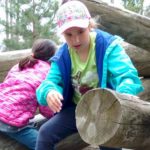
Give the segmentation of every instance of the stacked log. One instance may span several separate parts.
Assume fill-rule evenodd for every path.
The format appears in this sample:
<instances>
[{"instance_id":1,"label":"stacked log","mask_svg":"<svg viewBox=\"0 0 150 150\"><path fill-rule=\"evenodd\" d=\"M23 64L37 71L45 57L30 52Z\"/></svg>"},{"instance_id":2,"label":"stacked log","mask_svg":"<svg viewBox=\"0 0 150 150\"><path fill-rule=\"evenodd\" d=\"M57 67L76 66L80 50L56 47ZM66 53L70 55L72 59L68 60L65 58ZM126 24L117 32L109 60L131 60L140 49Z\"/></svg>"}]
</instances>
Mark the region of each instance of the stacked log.
<instances>
[{"instance_id":1,"label":"stacked log","mask_svg":"<svg viewBox=\"0 0 150 150\"><path fill-rule=\"evenodd\" d=\"M126 42L122 42L122 45L131 59L134 65L137 69L139 73L139 76L143 77L150 78L150 52L147 51L141 48L134 45L130 44Z\"/></svg>"},{"instance_id":2,"label":"stacked log","mask_svg":"<svg viewBox=\"0 0 150 150\"><path fill-rule=\"evenodd\" d=\"M122 42L122 44L127 53L132 60L135 66L138 70L140 76L143 77L150 77L150 53L147 51L141 48L135 46L126 42ZM0 53L0 82L2 82L7 73L9 69L21 59L31 54L31 50L29 48L28 50L12 51L8 52Z\"/></svg>"},{"instance_id":3,"label":"stacked log","mask_svg":"<svg viewBox=\"0 0 150 150\"><path fill-rule=\"evenodd\" d=\"M94 145L101 145L109 147L121 147L138 150L148 150L150 146L150 102L144 101L135 96L125 94L121 94L111 90L105 89L95 89L87 92L82 98L82 100L78 103L76 111L76 117L77 127L80 135L83 140L89 144Z\"/></svg>"},{"instance_id":4,"label":"stacked log","mask_svg":"<svg viewBox=\"0 0 150 150\"><path fill-rule=\"evenodd\" d=\"M144 91L142 92L138 95L140 98L141 99L145 101L146 101L150 102L150 79L148 78L144 78L140 81L142 81L144 87Z\"/></svg>"},{"instance_id":5,"label":"stacked log","mask_svg":"<svg viewBox=\"0 0 150 150\"><path fill-rule=\"evenodd\" d=\"M79 0L86 4L91 13L93 17L99 18L98 20L98 24L100 24L99 28L101 28L113 34L119 35L124 38L127 42L142 48L146 50L150 51L150 27L150 18L139 15L133 12L129 11L125 9L116 7L110 4L105 3L100 0Z\"/></svg>"},{"instance_id":6,"label":"stacked log","mask_svg":"<svg viewBox=\"0 0 150 150\"><path fill-rule=\"evenodd\" d=\"M25 57L30 55L31 53L31 49L25 49L27 50L22 50L12 51L4 52L0 53L0 82L2 82L4 78L12 66L19 62L19 60Z\"/></svg>"},{"instance_id":7,"label":"stacked log","mask_svg":"<svg viewBox=\"0 0 150 150\"><path fill-rule=\"evenodd\" d=\"M79 135L80 134L74 134L70 136L65 139L59 143L58 144L56 147L57 150L81 150L89 145L82 140L81 139ZM1 133L0 136L0 150L28 150L28 148L27 148L21 144L17 142L9 137Z\"/></svg>"}]
</instances>

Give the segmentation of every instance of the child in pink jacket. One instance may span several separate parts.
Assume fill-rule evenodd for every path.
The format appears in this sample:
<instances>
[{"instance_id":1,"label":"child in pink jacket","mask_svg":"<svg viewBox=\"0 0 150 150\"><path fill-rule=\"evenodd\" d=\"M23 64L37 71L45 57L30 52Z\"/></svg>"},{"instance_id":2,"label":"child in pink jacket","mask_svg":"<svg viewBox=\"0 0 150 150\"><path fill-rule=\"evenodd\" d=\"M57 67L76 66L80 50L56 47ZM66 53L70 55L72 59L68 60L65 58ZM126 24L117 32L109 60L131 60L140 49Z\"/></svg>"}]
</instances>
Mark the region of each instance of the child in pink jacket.
<instances>
[{"instance_id":1,"label":"child in pink jacket","mask_svg":"<svg viewBox=\"0 0 150 150\"><path fill-rule=\"evenodd\" d=\"M41 114L47 118L53 117L53 112L46 106L40 106L37 102L35 90L45 78L50 68L50 62L47 61L55 54L56 48L56 44L50 40L46 39L40 39L35 41L32 48L32 52L31 56L29 56L23 59L11 69L5 79L0 85L0 131L21 143L25 145L30 149L34 150L37 136L38 132L37 128L35 128L33 123L30 123L30 121L35 115L38 109Z\"/></svg>"}]
</instances>

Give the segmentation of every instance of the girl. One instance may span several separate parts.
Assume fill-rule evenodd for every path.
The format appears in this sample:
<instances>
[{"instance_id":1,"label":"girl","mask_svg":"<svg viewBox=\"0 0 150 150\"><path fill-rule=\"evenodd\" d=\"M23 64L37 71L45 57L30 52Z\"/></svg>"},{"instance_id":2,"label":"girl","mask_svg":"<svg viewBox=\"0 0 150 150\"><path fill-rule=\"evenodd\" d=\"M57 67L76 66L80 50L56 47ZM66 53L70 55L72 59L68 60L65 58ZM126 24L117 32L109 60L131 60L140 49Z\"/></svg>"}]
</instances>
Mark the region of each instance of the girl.
<instances>
[{"instance_id":1,"label":"girl","mask_svg":"<svg viewBox=\"0 0 150 150\"><path fill-rule=\"evenodd\" d=\"M75 109L78 102L83 94L90 89L99 87L104 88L110 88L117 91L121 93L126 93L135 95L143 90L137 71L133 65L131 61L120 44L121 42L121 38L112 35L103 31L93 28L94 24L92 20L89 12L85 5L79 1L70 1L63 4L59 9L56 16L57 16L58 31L63 35L66 42L60 48L56 54L51 60L52 64L51 69L46 79L42 83L37 90L37 98L40 104L44 105L48 105L49 107L56 115L51 119L42 125L40 129L36 146L36 150L54 150L55 145L61 140L77 131L75 120ZM106 150L111 149L117 150L117 148L111 148L101 147L102 150Z\"/></svg>"},{"instance_id":2,"label":"girl","mask_svg":"<svg viewBox=\"0 0 150 150\"><path fill-rule=\"evenodd\" d=\"M30 149L34 150L38 131L30 121L34 116L38 108L40 112L40 113L44 115L45 117L49 118L53 116L53 112L47 107L38 105L36 98L36 94L35 91L36 89L44 79L50 67L50 63L47 61L54 55L56 48L56 47L55 43L50 40L46 39L39 39L34 42L32 49L32 55L20 60L19 64L16 65L12 67L5 79L3 83L0 84L0 131L21 143L25 145Z\"/></svg>"}]
</instances>

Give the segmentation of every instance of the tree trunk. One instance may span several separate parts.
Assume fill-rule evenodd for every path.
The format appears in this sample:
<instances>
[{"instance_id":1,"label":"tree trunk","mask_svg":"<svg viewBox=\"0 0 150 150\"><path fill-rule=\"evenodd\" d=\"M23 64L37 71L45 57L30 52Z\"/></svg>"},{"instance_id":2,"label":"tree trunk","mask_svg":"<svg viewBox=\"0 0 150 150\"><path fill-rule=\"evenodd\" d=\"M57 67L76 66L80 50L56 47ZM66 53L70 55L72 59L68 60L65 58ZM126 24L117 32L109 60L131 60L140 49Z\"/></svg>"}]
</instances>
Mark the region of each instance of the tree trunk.
<instances>
[{"instance_id":1,"label":"tree trunk","mask_svg":"<svg viewBox=\"0 0 150 150\"><path fill-rule=\"evenodd\" d=\"M30 55L31 53L31 49L26 49L28 50L13 51L6 52L0 53L0 81L1 83L4 79L4 78L12 66L18 63L20 59L24 58L25 57Z\"/></svg>"},{"instance_id":2,"label":"tree trunk","mask_svg":"<svg viewBox=\"0 0 150 150\"><path fill-rule=\"evenodd\" d=\"M143 78L142 81L144 87L144 91L142 92L138 95L140 98L141 99L145 101L146 101L150 102L150 78Z\"/></svg>"},{"instance_id":3,"label":"tree trunk","mask_svg":"<svg viewBox=\"0 0 150 150\"><path fill-rule=\"evenodd\" d=\"M116 34L122 36L127 42L150 51L150 27L150 18L142 16L133 12L123 9L119 8L101 1L102 0L80 0L85 3L89 9L93 17L98 16L99 18L98 23L100 24L99 28L101 28L113 34Z\"/></svg>"},{"instance_id":4,"label":"tree trunk","mask_svg":"<svg viewBox=\"0 0 150 150\"><path fill-rule=\"evenodd\" d=\"M74 134L70 136L63 140L59 143L58 144L56 148L56 150L81 150L89 145L83 141L78 133L77 133L75 134Z\"/></svg>"},{"instance_id":5,"label":"tree trunk","mask_svg":"<svg viewBox=\"0 0 150 150\"><path fill-rule=\"evenodd\" d=\"M146 148L150 147L150 103L139 99L137 97L125 94L120 94L114 91L106 89L95 89L88 92L83 96L82 100L78 103L76 111L76 117L77 127L80 135L83 140L88 143L94 145L104 145L110 147L122 147L126 148L146 150Z\"/></svg>"},{"instance_id":6,"label":"tree trunk","mask_svg":"<svg viewBox=\"0 0 150 150\"><path fill-rule=\"evenodd\" d=\"M88 143L87 145L80 137L79 134L74 134L70 136L63 140L59 143L58 144L56 147L56 150L81 150L86 147L88 147ZM12 139L5 135L4 136L1 132L0 137L0 150L5 150L3 149L8 150L29 150L26 147ZM94 150L94 148L92 149Z\"/></svg>"},{"instance_id":7,"label":"tree trunk","mask_svg":"<svg viewBox=\"0 0 150 150\"><path fill-rule=\"evenodd\" d=\"M141 48L135 46L126 42L122 42L122 44L125 50L131 59L133 63L137 69L139 73L139 76L148 77L150 77L150 52L147 51Z\"/></svg>"},{"instance_id":8,"label":"tree trunk","mask_svg":"<svg viewBox=\"0 0 150 150\"><path fill-rule=\"evenodd\" d=\"M5 8L6 20L5 33L7 41L9 38L9 23L8 10L8 0L5 0Z\"/></svg>"},{"instance_id":9,"label":"tree trunk","mask_svg":"<svg viewBox=\"0 0 150 150\"><path fill-rule=\"evenodd\" d=\"M89 145L83 141L80 137L78 133L76 133L74 134L69 136L63 140L59 142L56 146L56 150L84 150L82 149L88 147ZM23 145L12 139L5 135L1 133L0 136L0 150L5 150L3 149L10 150L27 150L27 148ZM33 118L32 122L36 123L37 129L47 120L45 117L40 114L38 114ZM89 150L93 150L95 149L91 149ZM85 150L87 149L83 149Z\"/></svg>"},{"instance_id":10,"label":"tree trunk","mask_svg":"<svg viewBox=\"0 0 150 150\"><path fill-rule=\"evenodd\" d=\"M138 70L140 76L145 77L150 77L150 52L144 50L140 48L126 42L123 42L122 44L130 58L132 59L133 63ZM12 51L6 52L0 54L0 82L2 82L8 71L13 65L19 62L19 60L31 54L31 49L27 49L29 50Z\"/></svg>"}]
</instances>

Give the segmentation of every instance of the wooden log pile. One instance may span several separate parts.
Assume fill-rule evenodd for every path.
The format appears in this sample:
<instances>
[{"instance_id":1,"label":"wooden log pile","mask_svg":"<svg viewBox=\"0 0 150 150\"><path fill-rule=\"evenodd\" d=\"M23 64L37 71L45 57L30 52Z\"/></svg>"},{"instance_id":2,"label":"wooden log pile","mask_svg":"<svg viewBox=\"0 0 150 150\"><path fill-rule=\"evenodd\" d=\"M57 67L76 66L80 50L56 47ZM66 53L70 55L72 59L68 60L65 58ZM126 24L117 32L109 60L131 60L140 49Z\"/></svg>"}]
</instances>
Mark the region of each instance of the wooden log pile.
<instances>
[{"instance_id":1,"label":"wooden log pile","mask_svg":"<svg viewBox=\"0 0 150 150\"><path fill-rule=\"evenodd\" d=\"M122 42L122 44L130 58L131 58L135 66L138 70L141 77L150 77L150 52L147 51L139 47L137 47L133 45L126 42ZM25 57L26 56L30 55L31 51L29 48L28 50L12 51L8 52L0 53L0 82L2 82L8 71L12 66L18 62L19 62L20 59Z\"/></svg>"},{"instance_id":2,"label":"wooden log pile","mask_svg":"<svg viewBox=\"0 0 150 150\"><path fill-rule=\"evenodd\" d=\"M82 140L81 139L79 135L80 134L74 134L70 136L65 139L59 143L58 144L56 147L57 150L83 150L81 149L87 150L85 149L83 149L87 147L87 149L88 150L88 144L86 143ZM21 144L12 139L5 135L1 133L0 134L0 150L28 150L28 148L27 148ZM92 150L94 149L89 149Z\"/></svg>"},{"instance_id":3,"label":"wooden log pile","mask_svg":"<svg viewBox=\"0 0 150 150\"><path fill-rule=\"evenodd\" d=\"M81 139L79 135L80 134L73 134L57 144L56 147L57 150L65 150L70 149L74 150L79 149L88 150L92 150L93 149L88 149L88 147L89 147L87 143L86 143L82 140ZM0 133L0 150L29 150L26 147L7 136L2 133ZM32 122L36 123L36 127L39 128L42 123L46 121L46 118L40 114L38 114L33 118ZM87 146L87 149L86 148Z\"/></svg>"},{"instance_id":4,"label":"wooden log pile","mask_svg":"<svg viewBox=\"0 0 150 150\"><path fill-rule=\"evenodd\" d=\"M14 51L3 53L0 54L0 75L1 81L2 81L4 77L4 73L5 75L11 67L12 66L17 63L20 59L28 55L30 55L31 51L31 50L24 51L24 50L22 51ZM72 148L78 149L80 150L88 145L80 138L79 134L76 134L69 137L63 141L58 144L57 147L58 150L66 150ZM0 150L5 149L10 150L18 150L23 149L21 150L25 150L27 149L20 144L17 143L17 142L2 134L0 134ZM145 71L139 67L138 66L140 66L140 62L143 62L139 60L138 61L138 57L139 53L136 53L136 47L130 44L125 42L126 43L123 43L125 48L127 52L133 60L137 65L142 75L146 73L146 68ZM142 81L145 88L145 91L140 94L139 96L143 99L149 101L150 101L150 91L149 93L150 87L150 80L147 78L143 78ZM135 48L135 53L131 53L130 55L130 50L128 49L131 45L132 48ZM148 56L147 53L148 52L144 52L147 54L144 56ZM141 67L145 67L143 66L141 65ZM147 59L143 60L144 61ZM2 70L2 74L1 72Z\"/></svg>"},{"instance_id":5,"label":"wooden log pile","mask_svg":"<svg viewBox=\"0 0 150 150\"><path fill-rule=\"evenodd\" d=\"M75 134L67 138L58 144L56 150L81 150L89 144L100 144L108 146L118 146L130 148L136 148L136 150L148 150L149 145L150 141L149 133L149 102L145 101L150 101L150 35L150 19L122 9L109 5L105 3L100 0L80 0L87 5L89 9L93 16L98 16L99 18L100 28L114 34L122 36L125 40L122 44L128 54L139 72L140 77L142 77L142 81L145 88L145 91L139 94L140 99L135 98L130 101L123 98L119 96L115 93L111 91L104 90L100 93L110 96L110 101L102 101L105 99L100 100L93 98L94 101L93 106L88 102L82 103L83 107L77 106L83 111L86 103L91 107L97 107L97 104L99 109L94 108L96 115L94 114L89 120L89 125L84 124L86 119L87 115L91 116L91 114L85 114L85 112L81 113L79 109L77 109L77 123L79 128L81 124L85 129L78 128L80 134ZM28 50L5 52L0 54L0 82L2 82L8 71L14 64L18 63L18 61L26 56L30 55L31 51L29 48ZM20 144L13 140L7 137L0 133L0 150L28 150ZM97 118L98 116L98 120L93 124L100 125L100 127L92 128L90 121ZM96 133L98 139L96 140L91 139L94 133ZM93 143L93 141L99 142L101 143ZM101 101L104 105L100 105ZM87 141L88 137L91 141ZM139 100L142 99L146 102ZM84 135L86 135L86 141ZM86 111L90 109L85 109ZM106 129L108 129L105 134ZM96 131L98 131L98 136ZM130 97L127 98L131 99ZM81 140L80 135L82 138Z\"/></svg>"}]
</instances>

